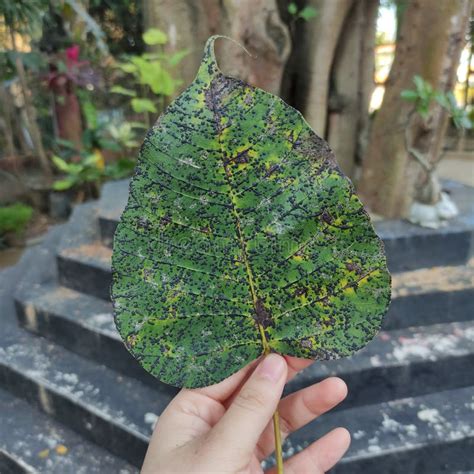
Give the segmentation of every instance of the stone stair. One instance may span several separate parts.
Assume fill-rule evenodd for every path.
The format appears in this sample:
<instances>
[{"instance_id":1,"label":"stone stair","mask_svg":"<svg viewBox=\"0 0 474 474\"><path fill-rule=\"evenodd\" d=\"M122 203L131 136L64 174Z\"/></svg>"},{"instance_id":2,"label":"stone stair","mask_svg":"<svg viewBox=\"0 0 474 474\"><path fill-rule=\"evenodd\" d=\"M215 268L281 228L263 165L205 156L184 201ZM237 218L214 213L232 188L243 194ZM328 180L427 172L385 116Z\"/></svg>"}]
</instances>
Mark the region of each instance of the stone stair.
<instances>
[{"instance_id":1,"label":"stone stair","mask_svg":"<svg viewBox=\"0 0 474 474\"><path fill-rule=\"evenodd\" d=\"M14 270L0 275L0 301L15 301L1 306L3 329L0 336L0 412L8 414L0 429L0 472L134 472L141 464L154 422L176 391L145 373L124 347L113 323L112 309L109 300L111 239L127 196L127 182L107 183L99 201L78 206L68 223L51 231L41 247L29 251ZM349 397L340 407L294 434L284 447L288 455L300 449L332 427L347 426L353 434L352 446L334 473L418 473L474 471L474 260L470 259L474 230L473 189L448 182L448 188L460 205L463 214L448 228L437 232L419 229L402 222L380 222L376 228L385 241L393 277L393 301L381 332L369 346L349 359L313 364L285 387L287 394L330 375L340 375L349 385ZM30 423L36 428L29 435L25 434ZM60 454L56 448L64 445L67 451Z\"/></svg>"}]
</instances>

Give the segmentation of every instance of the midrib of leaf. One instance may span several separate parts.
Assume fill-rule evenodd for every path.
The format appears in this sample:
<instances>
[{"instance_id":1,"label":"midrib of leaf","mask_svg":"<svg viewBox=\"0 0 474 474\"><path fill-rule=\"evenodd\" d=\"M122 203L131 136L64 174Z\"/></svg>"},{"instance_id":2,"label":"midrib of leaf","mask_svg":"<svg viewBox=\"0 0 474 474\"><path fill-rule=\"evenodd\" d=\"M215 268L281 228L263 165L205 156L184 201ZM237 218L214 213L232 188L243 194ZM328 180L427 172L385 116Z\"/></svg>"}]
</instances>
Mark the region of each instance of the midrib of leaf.
<instances>
[{"instance_id":1,"label":"midrib of leaf","mask_svg":"<svg viewBox=\"0 0 474 474\"><path fill-rule=\"evenodd\" d=\"M222 128L220 119L221 117L216 108L218 107L215 95L212 90L212 79L209 90L212 97L213 107L212 111L215 123L218 131L217 136L217 141L219 146L222 166L223 166L229 190L231 210L236 224L237 235L242 251L242 255L245 267L247 279L255 313L258 317L258 298L256 289L247 251L247 243L242 233L240 217L235 205L236 196L234 190L232 178L232 172L228 165L229 161L226 157L226 153L222 141ZM263 325L253 318L257 326L260 333L263 349L265 354L270 353L270 349Z\"/></svg>"}]
</instances>

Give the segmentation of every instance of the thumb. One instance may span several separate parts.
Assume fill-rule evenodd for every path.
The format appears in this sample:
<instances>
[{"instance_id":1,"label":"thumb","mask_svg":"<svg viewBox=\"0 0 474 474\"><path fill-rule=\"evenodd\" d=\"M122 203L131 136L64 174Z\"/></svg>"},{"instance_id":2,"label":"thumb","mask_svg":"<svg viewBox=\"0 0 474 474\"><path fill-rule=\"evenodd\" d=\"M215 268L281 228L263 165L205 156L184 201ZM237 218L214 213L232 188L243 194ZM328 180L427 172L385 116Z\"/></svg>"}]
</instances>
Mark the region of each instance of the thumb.
<instances>
[{"instance_id":1,"label":"thumb","mask_svg":"<svg viewBox=\"0 0 474 474\"><path fill-rule=\"evenodd\" d=\"M271 419L274 412L277 408L285 384L287 373L287 365L285 360L282 356L275 354L269 354L261 361L235 398L225 414L214 427L210 438L216 441L220 448L224 449L229 447L235 452L237 447L241 454L251 454L254 450L259 438Z\"/></svg>"}]
</instances>

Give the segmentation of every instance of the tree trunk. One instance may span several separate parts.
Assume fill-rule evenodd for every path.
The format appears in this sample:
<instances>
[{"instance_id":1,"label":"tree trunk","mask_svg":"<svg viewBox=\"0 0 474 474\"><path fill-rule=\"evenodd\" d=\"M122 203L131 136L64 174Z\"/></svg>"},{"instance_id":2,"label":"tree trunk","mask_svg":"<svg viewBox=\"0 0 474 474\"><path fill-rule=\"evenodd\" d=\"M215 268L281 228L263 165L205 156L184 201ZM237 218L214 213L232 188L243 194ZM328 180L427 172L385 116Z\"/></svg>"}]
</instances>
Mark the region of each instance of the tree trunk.
<instances>
[{"instance_id":1,"label":"tree trunk","mask_svg":"<svg viewBox=\"0 0 474 474\"><path fill-rule=\"evenodd\" d=\"M83 130L80 104L74 89L74 84L64 75L60 75L50 82L50 87L53 94L54 102L54 111L57 127L57 131L59 138L72 142L78 151L82 149L82 136Z\"/></svg>"},{"instance_id":2,"label":"tree trunk","mask_svg":"<svg viewBox=\"0 0 474 474\"><path fill-rule=\"evenodd\" d=\"M422 120L414 113L413 104L401 99L400 95L403 90L413 88L413 77L418 74L435 88L445 92L452 90L470 10L470 0L413 0L407 5L401 25L394 62L387 82L383 103L375 118L365 159L360 187L360 193L365 203L372 211L390 218L406 217L414 199L431 202L439 197L433 192L425 193L430 187L430 177L408 150L415 149L431 164L436 163L439 157L448 119L447 111L437 104L432 105L428 120Z\"/></svg>"},{"instance_id":3,"label":"tree trunk","mask_svg":"<svg viewBox=\"0 0 474 474\"><path fill-rule=\"evenodd\" d=\"M299 50L294 61L297 72L294 78L295 84L290 87L295 92L294 105L304 114L306 119L319 136L325 137L327 116L329 85L330 75L335 53L346 17L354 2L353 0L310 0L306 3L317 10L317 17L303 24L299 19L301 32L295 36L294 47Z\"/></svg>"},{"instance_id":4,"label":"tree trunk","mask_svg":"<svg viewBox=\"0 0 474 474\"><path fill-rule=\"evenodd\" d=\"M4 85L0 85L0 101L3 106L3 124L4 134L6 146L8 157L15 159L16 165L18 160L17 154L14 142L14 134L12 124L12 103L10 95L8 91Z\"/></svg>"},{"instance_id":5,"label":"tree trunk","mask_svg":"<svg viewBox=\"0 0 474 474\"><path fill-rule=\"evenodd\" d=\"M164 46L164 51L171 54L186 49L190 50L189 54L175 67L175 76L183 81L182 90L194 79L198 69L202 54L202 49L208 36L217 30L215 25L216 19L219 15L219 0L194 1L182 0L143 0L144 31L150 28L158 28L167 33L169 42Z\"/></svg>"},{"instance_id":6,"label":"tree trunk","mask_svg":"<svg viewBox=\"0 0 474 474\"><path fill-rule=\"evenodd\" d=\"M329 143L335 154L337 161L345 174L350 177L354 177L356 162L361 155L367 141L368 117L369 102L374 86L374 53L376 21L378 9L378 0L361 0L354 3L346 19L335 55L333 69L331 75L331 91L329 101L329 112L327 136Z\"/></svg>"},{"instance_id":7,"label":"tree trunk","mask_svg":"<svg viewBox=\"0 0 474 474\"><path fill-rule=\"evenodd\" d=\"M44 149L41 137L41 133L36 121L36 111L31 98L31 92L28 86L26 75L21 59L17 56L15 60L15 65L19 80L22 92L25 108L25 112L28 123L28 129L30 133L34 148L36 154L41 168L45 177L48 179L51 177L52 173L50 164ZM13 31L11 35L13 50L17 53L16 41Z\"/></svg>"},{"instance_id":8,"label":"tree trunk","mask_svg":"<svg viewBox=\"0 0 474 474\"><path fill-rule=\"evenodd\" d=\"M144 5L145 28L157 27L168 33L169 41L164 48L166 52L172 53L193 46L190 52L176 68L176 76L183 80L182 90L194 79L200 63L205 42L210 35L219 34L229 36L248 48L257 58L252 58L236 45L227 42L219 41L216 46L219 65L226 74L231 74L273 93L279 93L281 80L285 62L289 53L290 41L287 28L280 19L275 0L204 0L197 2L189 0L145 0Z\"/></svg>"}]
</instances>

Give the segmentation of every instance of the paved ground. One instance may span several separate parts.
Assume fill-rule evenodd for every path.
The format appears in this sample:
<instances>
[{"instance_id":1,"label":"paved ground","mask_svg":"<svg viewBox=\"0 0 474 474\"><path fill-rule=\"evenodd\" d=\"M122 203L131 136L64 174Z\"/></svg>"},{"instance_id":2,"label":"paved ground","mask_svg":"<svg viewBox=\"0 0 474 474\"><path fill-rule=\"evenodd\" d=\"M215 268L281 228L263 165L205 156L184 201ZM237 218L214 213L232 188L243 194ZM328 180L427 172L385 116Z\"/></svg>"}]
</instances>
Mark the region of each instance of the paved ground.
<instances>
[{"instance_id":1,"label":"paved ground","mask_svg":"<svg viewBox=\"0 0 474 474\"><path fill-rule=\"evenodd\" d=\"M469 153L467 152L449 155L441 161L438 169L440 177L442 178L455 180L474 187L474 151Z\"/></svg>"}]
</instances>

